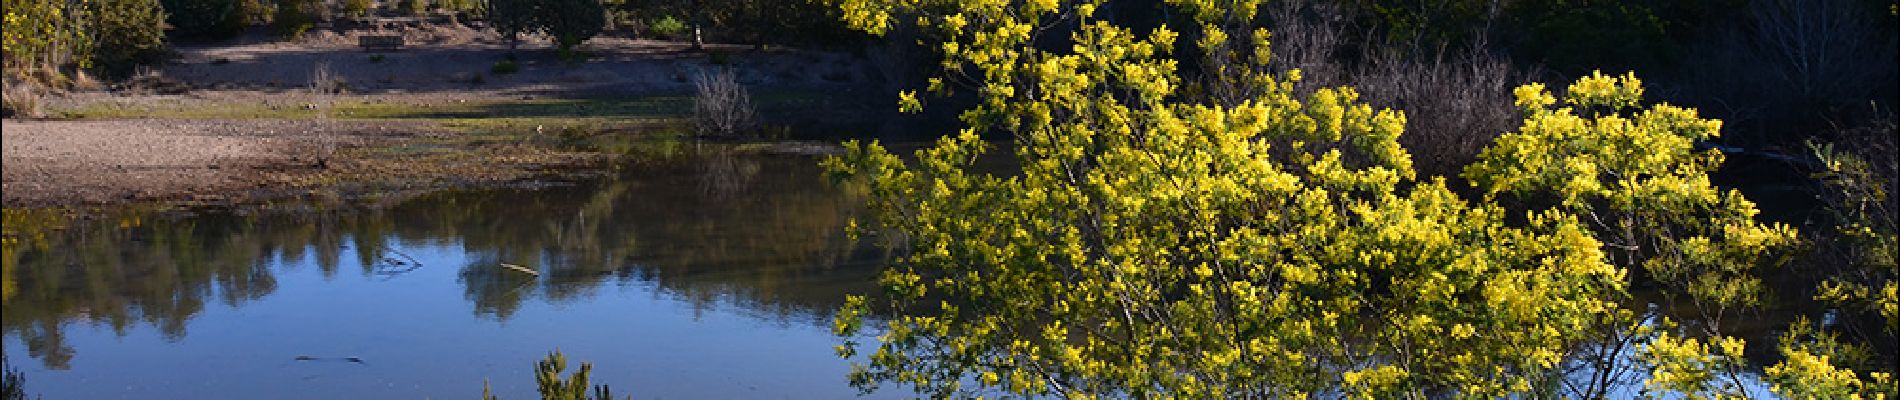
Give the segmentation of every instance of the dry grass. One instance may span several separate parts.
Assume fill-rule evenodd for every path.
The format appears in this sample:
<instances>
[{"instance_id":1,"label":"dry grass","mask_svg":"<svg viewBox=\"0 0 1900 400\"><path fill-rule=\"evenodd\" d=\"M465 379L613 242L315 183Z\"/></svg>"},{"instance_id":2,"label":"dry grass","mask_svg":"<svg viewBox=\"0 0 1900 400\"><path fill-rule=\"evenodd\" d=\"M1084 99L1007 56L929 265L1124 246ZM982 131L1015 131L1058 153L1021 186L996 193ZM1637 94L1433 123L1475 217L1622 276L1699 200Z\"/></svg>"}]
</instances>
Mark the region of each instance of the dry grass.
<instances>
[{"instance_id":1,"label":"dry grass","mask_svg":"<svg viewBox=\"0 0 1900 400\"><path fill-rule=\"evenodd\" d=\"M160 70L144 66L139 66L131 77L115 86L116 90L124 94L138 95L149 94L159 94L163 95L182 94L191 91L191 86L185 82L167 76Z\"/></svg>"},{"instance_id":2,"label":"dry grass","mask_svg":"<svg viewBox=\"0 0 1900 400\"><path fill-rule=\"evenodd\" d=\"M1343 84L1349 75L1348 66L1341 63L1341 53L1350 36L1350 18L1339 4L1331 1L1289 1L1270 2L1265 11L1265 18L1270 25L1272 53L1273 58L1268 65L1276 72L1282 73L1295 69L1300 69L1305 90Z\"/></svg>"},{"instance_id":3,"label":"dry grass","mask_svg":"<svg viewBox=\"0 0 1900 400\"><path fill-rule=\"evenodd\" d=\"M102 90L106 87L105 83L100 81L84 70L79 70L74 73L71 83L72 90L79 91L95 91Z\"/></svg>"},{"instance_id":4,"label":"dry grass","mask_svg":"<svg viewBox=\"0 0 1900 400\"><path fill-rule=\"evenodd\" d=\"M702 71L695 80L696 94L694 101L694 119L697 133L701 136L716 137L739 137L755 133L757 114L747 90L737 80L735 73L729 69L721 69L718 73L708 74Z\"/></svg>"},{"instance_id":5,"label":"dry grass","mask_svg":"<svg viewBox=\"0 0 1900 400\"><path fill-rule=\"evenodd\" d=\"M1322 87L1352 86L1362 94L1362 100L1376 106L1403 110L1407 118L1406 130L1399 140L1413 155L1419 175L1455 178L1494 138L1517 127L1519 119L1511 90L1537 74L1514 67L1508 60L1483 52L1484 43L1473 44L1470 50L1451 52L1402 44L1376 42L1352 43L1356 35L1353 19L1338 3L1325 1L1286 1L1273 3L1264 11L1272 35L1273 58L1268 67L1279 74L1298 68L1302 77L1300 92L1305 94Z\"/></svg>"},{"instance_id":6,"label":"dry grass","mask_svg":"<svg viewBox=\"0 0 1900 400\"><path fill-rule=\"evenodd\" d=\"M1368 58L1369 62L1354 72L1351 81L1371 104L1403 110L1407 117L1406 132L1398 139L1413 155L1420 175L1456 178L1464 166L1471 163L1482 149L1503 133L1513 130L1519 125L1520 118L1514 104L1513 88L1529 80L1533 73L1518 72L1507 60L1477 51L1457 55L1438 54L1429 58L1392 55Z\"/></svg>"},{"instance_id":7,"label":"dry grass","mask_svg":"<svg viewBox=\"0 0 1900 400\"><path fill-rule=\"evenodd\" d=\"M308 87L313 94L324 95L336 95L346 93L349 87L348 80L333 71L328 62L318 62L311 71Z\"/></svg>"},{"instance_id":8,"label":"dry grass","mask_svg":"<svg viewBox=\"0 0 1900 400\"><path fill-rule=\"evenodd\" d=\"M0 100L0 116L15 118L19 117L36 118L44 116L44 110L41 99L43 94L38 85L29 81L8 76L4 80L4 88Z\"/></svg>"}]
</instances>

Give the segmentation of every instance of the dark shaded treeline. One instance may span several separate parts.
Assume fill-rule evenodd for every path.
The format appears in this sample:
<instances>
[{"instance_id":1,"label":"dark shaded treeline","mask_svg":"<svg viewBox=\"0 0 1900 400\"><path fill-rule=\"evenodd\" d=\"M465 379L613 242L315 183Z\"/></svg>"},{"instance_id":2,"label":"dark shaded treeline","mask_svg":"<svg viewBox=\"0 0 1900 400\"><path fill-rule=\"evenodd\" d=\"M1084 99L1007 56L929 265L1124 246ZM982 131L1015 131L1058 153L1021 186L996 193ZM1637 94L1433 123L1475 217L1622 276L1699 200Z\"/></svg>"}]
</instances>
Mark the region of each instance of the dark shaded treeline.
<instances>
[{"instance_id":1,"label":"dark shaded treeline","mask_svg":"<svg viewBox=\"0 0 1900 400\"><path fill-rule=\"evenodd\" d=\"M1900 90L1900 69L1893 66L1900 51L1900 19L1891 0L1644 0L1615 1L1539 0L1289 0L1264 2L1258 24L1272 33L1274 69L1301 69L1309 86L1355 86L1374 104L1408 111L1408 134L1420 133L1446 140L1484 141L1516 126L1508 89L1524 82L1567 82L1596 70L1611 74L1635 71L1651 89L1651 99L1699 108L1703 115L1725 120L1723 144L1800 154L1804 139L1840 140L1843 132L1891 118ZM1105 10L1107 19L1142 32L1161 25L1186 26L1187 15L1159 0L1113 1ZM1192 46L1181 46L1182 70L1190 77L1203 69ZM1200 33L1187 29L1179 43L1194 43ZM1467 91L1500 92L1499 96L1470 96ZM1407 143L1410 149L1447 143ZM1429 90L1406 90L1407 85L1427 85Z\"/></svg>"}]
</instances>

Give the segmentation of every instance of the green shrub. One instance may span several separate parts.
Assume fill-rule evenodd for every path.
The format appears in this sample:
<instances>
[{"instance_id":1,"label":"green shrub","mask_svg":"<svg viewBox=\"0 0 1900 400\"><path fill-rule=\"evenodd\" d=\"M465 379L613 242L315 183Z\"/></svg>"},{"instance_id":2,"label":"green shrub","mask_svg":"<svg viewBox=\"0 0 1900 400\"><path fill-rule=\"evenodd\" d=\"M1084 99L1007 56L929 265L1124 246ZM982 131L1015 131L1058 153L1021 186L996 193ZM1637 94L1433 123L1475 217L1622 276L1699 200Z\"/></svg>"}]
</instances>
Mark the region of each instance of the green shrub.
<instances>
[{"instance_id":1,"label":"green shrub","mask_svg":"<svg viewBox=\"0 0 1900 400\"><path fill-rule=\"evenodd\" d=\"M342 3L341 12L344 17L355 18L365 17L373 6L372 0L344 0Z\"/></svg>"},{"instance_id":2,"label":"green shrub","mask_svg":"<svg viewBox=\"0 0 1900 400\"><path fill-rule=\"evenodd\" d=\"M92 9L93 62L97 69L111 76L124 76L137 65L155 61L163 55L164 41L162 28L165 17L163 10L156 0L117 0L113 1L96 1L88 4Z\"/></svg>"},{"instance_id":3,"label":"green shrub","mask_svg":"<svg viewBox=\"0 0 1900 400\"><path fill-rule=\"evenodd\" d=\"M438 8L457 14L462 15L477 16L482 14L482 5L476 0L439 0L437 4Z\"/></svg>"},{"instance_id":4,"label":"green shrub","mask_svg":"<svg viewBox=\"0 0 1900 400\"><path fill-rule=\"evenodd\" d=\"M37 68L48 65L55 66L68 63L84 65L89 61L84 57L91 53L87 50L91 44L84 25L91 22L82 16L76 16L71 10L60 3L44 1L25 1L7 0L5 4L4 26L0 26L0 33L4 33L4 44L0 46L4 51L5 66L10 69L17 68Z\"/></svg>"},{"instance_id":5,"label":"green shrub","mask_svg":"<svg viewBox=\"0 0 1900 400\"><path fill-rule=\"evenodd\" d=\"M268 23L273 17L275 8L266 6L263 0L234 0L232 12L226 15L222 25L226 37L235 36L252 26L261 23Z\"/></svg>"},{"instance_id":6,"label":"green shrub","mask_svg":"<svg viewBox=\"0 0 1900 400\"><path fill-rule=\"evenodd\" d=\"M647 27L647 31L656 37L668 39L676 39L689 28L683 22L671 16L665 16L651 22Z\"/></svg>"},{"instance_id":7,"label":"green shrub","mask_svg":"<svg viewBox=\"0 0 1900 400\"><path fill-rule=\"evenodd\" d=\"M504 59L494 64L490 71L495 74L500 75L511 74L519 72L520 68L519 64L512 60Z\"/></svg>"},{"instance_id":8,"label":"green shrub","mask_svg":"<svg viewBox=\"0 0 1900 400\"><path fill-rule=\"evenodd\" d=\"M410 16L421 16L427 13L429 5L429 0L398 0L397 7L402 14Z\"/></svg>"},{"instance_id":9,"label":"green shrub","mask_svg":"<svg viewBox=\"0 0 1900 400\"><path fill-rule=\"evenodd\" d=\"M270 25L273 33L281 37L288 38L298 37L314 25L316 12L315 8L320 6L319 0L280 0Z\"/></svg>"}]
</instances>

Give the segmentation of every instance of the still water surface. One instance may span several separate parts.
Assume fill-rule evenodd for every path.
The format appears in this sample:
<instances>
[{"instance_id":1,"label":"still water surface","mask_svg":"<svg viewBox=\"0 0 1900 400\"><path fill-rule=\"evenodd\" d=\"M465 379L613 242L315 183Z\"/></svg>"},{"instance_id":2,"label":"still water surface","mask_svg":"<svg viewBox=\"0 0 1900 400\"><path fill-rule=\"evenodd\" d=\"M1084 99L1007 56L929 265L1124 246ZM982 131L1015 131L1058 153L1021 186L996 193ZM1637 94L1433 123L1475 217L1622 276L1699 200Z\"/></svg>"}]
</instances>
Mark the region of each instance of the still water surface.
<instances>
[{"instance_id":1,"label":"still water surface","mask_svg":"<svg viewBox=\"0 0 1900 400\"><path fill-rule=\"evenodd\" d=\"M504 399L534 398L533 363L555 348L566 353L572 371L580 361L594 362L593 381L638 398L851 398L859 394L845 382L849 364L834 355L828 317L847 294L871 292L881 253L847 239L841 229L860 201L823 181L811 157L745 156L684 150L626 167L620 177L571 187L443 193L416 198L374 211L200 213L189 215L128 215L73 227L7 256L16 290L3 311L6 363L24 373L27 392L51 399L176 398L476 398L486 379ZM535 276L501 267L504 262L540 272ZM889 388L871 397L907 394Z\"/></svg>"}]
</instances>

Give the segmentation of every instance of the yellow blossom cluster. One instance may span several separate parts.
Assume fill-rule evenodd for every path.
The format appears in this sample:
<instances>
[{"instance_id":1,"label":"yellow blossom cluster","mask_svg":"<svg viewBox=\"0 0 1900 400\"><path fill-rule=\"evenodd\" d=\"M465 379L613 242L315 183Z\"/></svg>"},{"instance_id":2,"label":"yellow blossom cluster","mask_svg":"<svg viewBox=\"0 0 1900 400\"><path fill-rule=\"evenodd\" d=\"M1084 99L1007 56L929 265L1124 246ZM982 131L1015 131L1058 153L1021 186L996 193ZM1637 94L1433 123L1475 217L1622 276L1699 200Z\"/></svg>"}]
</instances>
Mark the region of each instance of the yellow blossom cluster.
<instances>
[{"instance_id":1,"label":"yellow blossom cluster","mask_svg":"<svg viewBox=\"0 0 1900 400\"><path fill-rule=\"evenodd\" d=\"M1525 125L1501 137L1465 174L1482 196L1466 199L1441 178L1420 180L1398 138L1404 131L1404 113L1366 106L1351 87L1295 91L1300 74L1267 72L1270 34L1252 23L1258 0L1169 0L1193 26L1134 30L1098 16L1104 1L840 0L849 24L872 33L886 32L903 15L941 43L947 75L929 82L933 92L958 84L972 88L981 99L961 116L968 127L905 159L874 143L847 143L847 154L824 161L834 179L866 190L877 219L864 227L888 231L905 256L882 274L885 296L852 298L834 321L842 356L870 352L851 376L855 385L904 384L934 398L1000 392L1019 396L1245 398L1344 395L1361 398L1537 396L1555 392L1578 350L1607 330L1646 336L1641 358L1652 366L1651 387L1699 394L1738 361L1743 341L1717 336L1711 345L1647 327L1618 305L1636 268L1717 309L1759 300L1757 269L1776 264L1795 239L1791 227L1756 223L1754 205L1737 192L1716 190L1707 179L1722 157L1694 146L1719 134L1721 123L1669 104L1641 108L1642 83L1633 76L1586 76L1558 97L1538 84L1516 89ZM1194 46L1201 71L1183 71L1176 41ZM1007 156L1016 161L1007 172L977 166L980 158ZM922 108L916 93L904 93L900 109Z\"/></svg>"}]
</instances>

